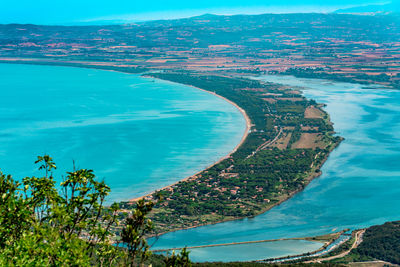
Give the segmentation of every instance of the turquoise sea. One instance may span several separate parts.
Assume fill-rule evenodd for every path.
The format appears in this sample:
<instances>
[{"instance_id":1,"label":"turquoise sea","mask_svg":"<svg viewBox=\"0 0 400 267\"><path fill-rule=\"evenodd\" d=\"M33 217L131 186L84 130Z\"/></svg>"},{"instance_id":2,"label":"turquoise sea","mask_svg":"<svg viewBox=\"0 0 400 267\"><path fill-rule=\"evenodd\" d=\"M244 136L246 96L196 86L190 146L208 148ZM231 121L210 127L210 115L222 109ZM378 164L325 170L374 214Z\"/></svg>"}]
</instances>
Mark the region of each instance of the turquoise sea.
<instances>
[{"instance_id":1,"label":"turquoise sea","mask_svg":"<svg viewBox=\"0 0 400 267\"><path fill-rule=\"evenodd\" d=\"M259 240L318 235L349 228L354 229L400 219L400 91L380 88L367 89L358 84L339 83L313 79L300 79L288 76L262 76L261 80L296 86L306 87L303 92L305 96L326 104L326 109L334 123L335 130L345 139L336 150L332 152L328 160L322 168L322 176L312 181L306 189L289 200L265 213L254 218L229 222L170 233L160 237L153 248L163 248L228 243L242 241ZM288 245L277 241L267 249L261 250L245 245L218 247L218 253L212 248L192 250L192 255L196 261L207 261L211 260L226 261L236 260L238 251L241 253L240 260L251 260L285 256L292 247L296 247L297 251L311 251L312 249L299 242Z\"/></svg>"},{"instance_id":2,"label":"turquoise sea","mask_svg":"<svg viewBox=\"0 0 400 267\"><path fill-rule=\"evenodd\" d=\"M229 153L240 141L245 130L245 120L236 108L224 100L194 88L167 82L141 77L137 75L98 70L67 67L0 64L0 168L4 173L11 174L18 179L35 174L39 175L34 164L37 155L50 154L60 168L55 173L59 178L67 170L72 170L74 160L77 168L93 169L99 179L105 179L106 183L111 186L112 192L109 201L127 200L172 183L197 172Z\"/></svg>"}]
</instances>

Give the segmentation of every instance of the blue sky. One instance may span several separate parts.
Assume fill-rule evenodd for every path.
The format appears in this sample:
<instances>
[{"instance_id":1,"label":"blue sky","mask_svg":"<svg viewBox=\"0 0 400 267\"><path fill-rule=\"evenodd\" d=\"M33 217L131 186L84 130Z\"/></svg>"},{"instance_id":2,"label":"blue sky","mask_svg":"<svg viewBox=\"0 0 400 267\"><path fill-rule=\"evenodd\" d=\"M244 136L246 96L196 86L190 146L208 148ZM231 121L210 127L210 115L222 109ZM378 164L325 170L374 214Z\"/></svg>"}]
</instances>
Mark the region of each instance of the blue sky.
<instances>
[{"instance_id":1,"label":"blue sky","mask_svg":"<svg viewBox=\"0 0 400 267\"><path fill-rule=\"evenodd\" d=\"M249 14L272 13L315 12L329 12L339 8L370 4L385 3L391 2L386 0L312 0L206 0L152 0L150 1L138 0L30 0L1 0L0 7L0 23L23 23L46 24L71 24L92 23L101 20L144 21L142 20L163 19L185 17L207 13L222 14Z\"/></svg>"}]
</instances>

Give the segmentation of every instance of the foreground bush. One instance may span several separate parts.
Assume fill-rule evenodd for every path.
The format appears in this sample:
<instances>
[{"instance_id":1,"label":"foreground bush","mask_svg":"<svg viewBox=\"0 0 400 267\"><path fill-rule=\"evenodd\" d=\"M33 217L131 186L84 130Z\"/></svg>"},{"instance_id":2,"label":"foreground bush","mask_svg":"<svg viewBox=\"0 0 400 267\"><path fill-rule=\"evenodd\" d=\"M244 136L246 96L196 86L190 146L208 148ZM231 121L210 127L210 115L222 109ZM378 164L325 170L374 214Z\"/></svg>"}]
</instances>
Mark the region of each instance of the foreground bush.
<instances>
[{"instance_id":1,"label":"foreground bush","mask_svg":"<svg viewBox=\"0 0 400 267\"><path fill-rule=\"evenodd\" d=\"M87 266L91 265L108 266L131 266L142 265L151 254L145 237L152 229L152 222L146 217L155 204L142 200L138 201L136 207L122 224L121 236L116 236L111 230L119 224L117 220L118 210L118 205L114 204L109 207L104 206L105 200L111 189L104 183L96 180L92 170L81 169L68 172L58 190L52 172L57 167L50 156L44 155L35 162L44 173L43 177L28 177L19 182L14 180L10 175L6 175L0 172L0 266ZM166 258L165 262L167 266L178 266L176 260ZM191 262L185 257L185 266L189 266Z\"/></svg>"}]
</instances>

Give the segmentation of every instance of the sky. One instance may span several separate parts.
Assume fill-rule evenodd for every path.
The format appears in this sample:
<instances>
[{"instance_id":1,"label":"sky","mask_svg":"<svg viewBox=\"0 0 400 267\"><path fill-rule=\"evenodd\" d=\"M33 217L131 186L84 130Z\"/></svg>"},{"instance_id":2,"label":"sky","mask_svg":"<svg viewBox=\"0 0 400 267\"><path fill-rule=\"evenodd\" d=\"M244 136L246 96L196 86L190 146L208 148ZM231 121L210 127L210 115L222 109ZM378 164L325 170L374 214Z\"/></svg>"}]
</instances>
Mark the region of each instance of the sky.
<instances>
[{"instance_id":1,"label":"sky","mask_svg":"<svg viewBox=\"0 0 400 267\"><path fill-rule=\"evenodd\" d=\"M21 0L16 1L12 0L0 0L0 23L21 23L44 24L52 25L59 24L73 25L86 24L96 24L106 21L129 22L141 21L159 19L166 19L188 17L207 13L231 15L236 14L286 13L309 12L331 12L337 9L372 4L383 4L391 1L383 0L244 0L153 0L149 1L139 0Z\"/></svg>"}]
</instances>

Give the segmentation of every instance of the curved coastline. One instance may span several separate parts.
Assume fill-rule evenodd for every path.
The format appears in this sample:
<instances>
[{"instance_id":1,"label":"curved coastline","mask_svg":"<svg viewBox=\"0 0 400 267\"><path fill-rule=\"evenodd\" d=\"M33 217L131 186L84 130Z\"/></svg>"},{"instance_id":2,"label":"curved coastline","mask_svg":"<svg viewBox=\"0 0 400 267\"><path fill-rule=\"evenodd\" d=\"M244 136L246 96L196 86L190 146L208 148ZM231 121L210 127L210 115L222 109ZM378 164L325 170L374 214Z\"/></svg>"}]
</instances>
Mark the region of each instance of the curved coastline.
<instances>
[{"instance_id":1,"label":"curved coastline","mask_svg":"<svg viewBox=\"0 0 400 267\"><path fill-rule=\"evenodd\" d=\"M228 154L220 159L214 163L194 174L162 188L155 190L150 193L137 198L131 199L126 201L127 203L131 203L136 201L147 197L151 195L155 192L163 189L171 187L181 182L187 181L187 180L212 167L229 157L233 153L242 145L247 138L250 133L250 129L252 126L251 122L245 110L241 108L234 102L222 96L215 93L215 92L206 90L195 86L166 80L157 78L158 80L162 80L164 82L168 82L176 84L180 84L192 87L199 90L212 94L226 101L236 107L241 113L244 117L246 121L246 129L239 144ZM157 235L160 235L181 230L183 230L200 227L202 226L215 224L229 221L233 221L242 219L245 217L236 217L234 218L227 218L217 221L207 223L203 223L196 225L188 227L177 228L173 230L158 233ZM257 216L266 212L274 207L279 206L283 202L289 199L299 192L305 189L292 191L290 194L288 194L282 197L278 202L263 209L258 213L253 216ZM321 175L321 171L308 176L306 185L312 180L317 177ZM102 70L125 73L130 74L134 74L123 70L109 69L100 69ZM70 67L98 69L96 67L88 65L90 66L67 66ZM328 154L318 167L320 167L324 164L330 154ZM331 151L336 148L340 142L331 148ZM16 64L27 64L24 62L19 62ZM59 65L53 64L51 65L58 66L64 66L61 64ZM157 79L153 77L152 77L152 79ZM146 77L145 75L142 76Z\"/></svg>"},{"instance_id":2,"label":"curved coastline","mask_svg":"<svg viewBox=\"0 0 400 267\"><path fill-rule=\"evenodd\" d=\"M190 230L190 229L232 221L236 221L241 220L246 218L252 218L260 215L275 207L280 205L284 202L291 198L298 193L304 190L310 182L321 175L322 173L320 169L321 167L326 161L330 155L330 152L336 148L337 148L343 139L338 136L334 138L333 137L334 132L332 127L332 130L328 130L330 134L331 138L329 142L326 152L322 153L319 162L314 162L311 166L312 169L308 172L304 178L303 186L292 191L285 193L277 198L275 203L271 203L270 205L265 205L258 211L254 214L250 216L225 216L216 220L207 221L201 222L197 222L191 225L181 225L172 227L168 227L171 229L164 229L157 232L157 234L151 236L160 236L166 234L183 230ZM180 84L184 84L190 86L197 87L190 84L190 82L180 82L179 83L180 79L169 79L167 75L166 79L160 78L159 79L176 83ZM330 121L329 116L323 120L326 125L333 125ZM206 91L210 92L214 92L212 88L216 85L210 85ZM194 177L194 179L188 181L194 181L198 177ZM154 198L154 194L153 197L147 198L150 200ZM320 110L325 114L326 114L326 111ZM153 78L157 78L159 77L151 76ZM253 133L249 132L249 136ZM254 127L258 127L255 124ZM188 224L192 224L189 221Z\"/></svg>"},{"instance_id":3,"label":"curved coastline","mask_svg":"<svg viewBox=\"0 0 400 267\"><path fill-rule=\"evenodd\" d=\"M176 182L171 184L155 190L145 195L136 198L130 199L129 198L129 202L135 202L139 200L150 196L156 192L162 190L169 188L181 182L183 182L189 180L189 179L194 177L206 170L218 164L229 157L231 155L244 143L247 138L252 125L250 119L244 109L243 109L237 105L237 104L230 100L224 97L213 92L202 89L194 86L189 85L185 85L205 92L211 94L224 100L235 107L241 113L244 118L246 122L246 127L243 135L239 143L235 147L235 148L226 155L220 158L220 159L201 170L192 175L186 177ZM166 82L174 83L175 82L166 81L161 79L157 79ZM145 75L142 77L151 78L149 77Z\"/></svg>"}]
</instances>

